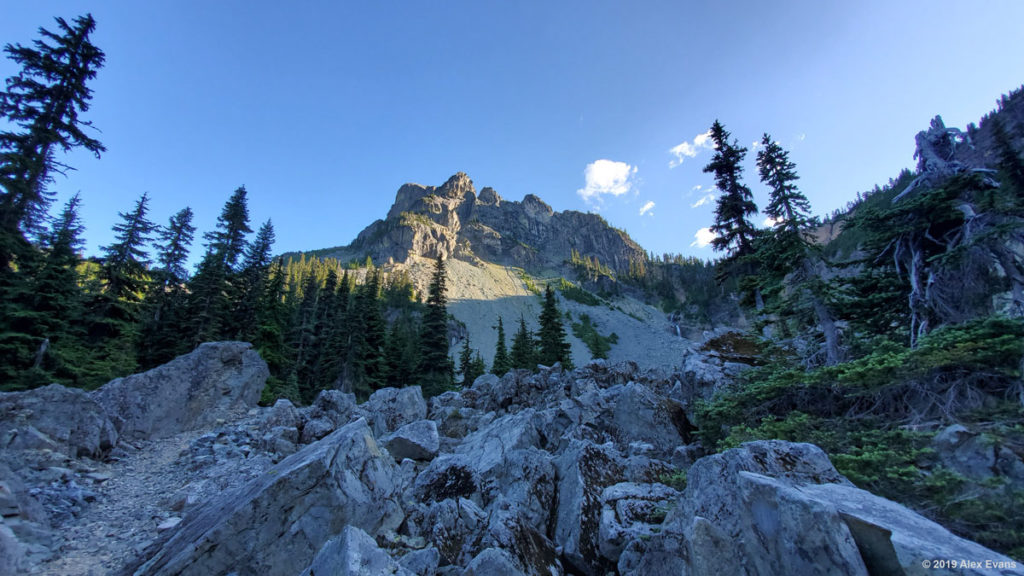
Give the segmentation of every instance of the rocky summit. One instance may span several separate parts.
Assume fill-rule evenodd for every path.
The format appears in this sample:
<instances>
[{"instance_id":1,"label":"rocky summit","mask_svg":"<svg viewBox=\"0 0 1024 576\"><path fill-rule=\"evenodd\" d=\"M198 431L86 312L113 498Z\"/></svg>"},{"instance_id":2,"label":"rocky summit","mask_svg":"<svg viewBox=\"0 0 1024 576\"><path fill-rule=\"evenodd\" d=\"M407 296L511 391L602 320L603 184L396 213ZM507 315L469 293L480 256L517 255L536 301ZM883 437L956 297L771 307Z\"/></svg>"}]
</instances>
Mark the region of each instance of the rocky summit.
<instances>
[{"instance_id":1,"label":"rocky summit","mask_svg":"<svg viewBox=\"0 0 1024 576\"><path fill-rule=\"evenodd\" d=\"M298 409L285 399L265 408L255 404L267 376L265 364L246 343L212 343L149 372L114 381L90 393L55 386L0 395L0 574L399 575L810 574L835 575L925 574L1024 575L1015 561L955 535L911 510L853 486L815 445L762 440L706 457L693 436L693 407L714 390L729 368L715 356L692 357L680 371L640 370L636 364L595 362L568 372L559 366L480 377L470 386L425 401L418 387L378 390L364 404L337 390L323 391L312 405ZM164 390L188 401L141 407L125 400ZM950 558L978 562L975 568L949 564Z\"/></svg>"},{"instance_id":2,"label":"rocky summit","mask_svg":"<svg viewBox=\"0 0 1024 576\"><path fill-rule=\"evenodd\" d=\"M612 227L599 215L574 211L557 212L536 195L528 194L520 201L506 201L493 188L485 187L477 193L473 183L465 173L458 172L440 186L405 184L397 192L395 201L385 219L376 221L363 230L351 244L345 247L318 251L322 255L344 260L370 257L376 262L404 263L410 256L475 258L498 264L537 270L562 268L573 252L590 256L616 271L629 271L630 265L646 261L646 252L624 232Z\"/></svg>"}]
</instances>

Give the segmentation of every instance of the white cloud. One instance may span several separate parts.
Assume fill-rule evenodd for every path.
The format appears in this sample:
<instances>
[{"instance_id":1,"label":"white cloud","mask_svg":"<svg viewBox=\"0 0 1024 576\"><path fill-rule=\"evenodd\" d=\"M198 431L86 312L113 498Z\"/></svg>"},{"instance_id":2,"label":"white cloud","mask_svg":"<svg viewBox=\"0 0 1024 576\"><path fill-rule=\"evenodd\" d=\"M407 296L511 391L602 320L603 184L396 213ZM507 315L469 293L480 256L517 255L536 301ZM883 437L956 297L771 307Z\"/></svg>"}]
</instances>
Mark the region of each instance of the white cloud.
<instances>
[{"instance_id":1,"label":"white cloud","mask_svg":"<svg viewBox=\"0 0 1024 576\"><path fill-rule=\"evenodd\" d=\"M774 227L777 223L778 222L769 216L764 219L762 223L762 227L769 228Z\"/></svg>"},{"instance_id":2,"label":"white cloud","mask_svg":"<svg viewBox=\"0 0 1024 576\"><path fill-rule=\"evenodd\" d=\"M587 203L599 202L602 195L609 194L613 196L620 196L630 191L633 184L632 178L637 172L637 168L626 163L604 159L600 159L587 165L584 172L585 180L585 187L576 191Z\"/></svg>"},{"instance_id":3,"label":"white cloud","mask_svg":"<svg viewBox=\"0 0 1024 576\"><path fill-rule=\"evenodd\" d=\"M694 246L702 248L708 246L716 237L709 227L706 227L698 229L694 235L695 241L689 246Z\"/></svg>"},{"instance_id":4,"label":"white cloud","mask_svg":"<svg viewBox=\"0 0 1024 576\"><path fill-rule=\"evenodd\" d=\"M676 158L668 163L671 168L681 165L686 158L695 158L702 149L712 149L711 135L710 131L696 135L692 141L685 141L670 149L669 152Z\"/></svg>"},{"instance_id":5,"label":"white cloud","mask_svg":"<svg viewBox=\"0 0 1024 576\"><path fill-rule=\"evenodd\" d=\"M713 193L708 193L700 198L694 203L690 205L692 209L693 208L697 208L704 205L714 201L717 199L717 195Z\"/></svg>"},{"instance_id":6,"label":"white cloud","mask_svg":"<svg viewBox=\"0 0 1024 576\"><path fill-rule=\"evenodd\" d=\"M638 214L642 216L648 213L653 216L653 212L649 212L655 207L655 201L649 201L642 206Z\"/></svg>"}]
</instances>

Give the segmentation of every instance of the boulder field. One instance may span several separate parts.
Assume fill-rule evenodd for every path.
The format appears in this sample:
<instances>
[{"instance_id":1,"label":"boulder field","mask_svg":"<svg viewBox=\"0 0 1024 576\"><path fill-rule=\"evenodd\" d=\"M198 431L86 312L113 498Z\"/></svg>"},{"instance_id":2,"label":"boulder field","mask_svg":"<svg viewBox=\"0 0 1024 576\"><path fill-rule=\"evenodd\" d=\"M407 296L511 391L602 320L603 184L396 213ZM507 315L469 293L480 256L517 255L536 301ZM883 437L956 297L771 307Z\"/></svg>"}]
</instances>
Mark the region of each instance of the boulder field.
<instances>
[{"instance_id":1,"label":"boulder field","mask_svg":"<svg viewBox=\"0 0 1024 576\"><path fill-rule=\"evenodd\" d=\"M675 373L639 370L635 364L595 362L569 372L557 367L482 376L470 387L425 401L418 386L378 390L362 405L340 391L324 391L311 406L299 408L282 399L270 408L256 405L267 375L266 365L247 343L210 343L157 369L112 382L92 392L52 386L0 396L0 574L403 575L753 575L1024 574L1020 563L955 535L913 511L851 485L816 446L778 441L753 442L719 454L705 455L693 435L692 405L715 387L713 359L692 359L686 370Z\"/></svg>"}]
</instances>

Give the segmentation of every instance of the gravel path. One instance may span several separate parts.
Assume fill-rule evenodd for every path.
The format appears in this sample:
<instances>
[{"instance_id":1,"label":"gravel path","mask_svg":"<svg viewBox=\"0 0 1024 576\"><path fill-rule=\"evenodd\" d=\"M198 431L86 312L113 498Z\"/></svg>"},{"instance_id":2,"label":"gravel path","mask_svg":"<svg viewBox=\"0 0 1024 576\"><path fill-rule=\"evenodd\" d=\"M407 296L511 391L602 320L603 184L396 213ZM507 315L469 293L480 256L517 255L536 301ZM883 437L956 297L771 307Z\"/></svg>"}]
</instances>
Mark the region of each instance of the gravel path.
<instances>
[{"instance_id":1,"label":"gravel path","mask_svg":"<svg viewBox=\"0 0 1024 576\"><path fill-rule=\"evenodd\" d=\"M126 565L158 537L160 524L171 518L171 500L181 489L186 477L178 457L201 432L188 432L160 440L137 443L136 447L127 446L119 452L119 459L96 464L93 471L82 476L95 483L91 489L98 494L95 501L83 509L79 516L70 520L60 527L64 540L53 560L37 567L33 574L97 576L115 573Z\"/></svg>"}]
</instances>

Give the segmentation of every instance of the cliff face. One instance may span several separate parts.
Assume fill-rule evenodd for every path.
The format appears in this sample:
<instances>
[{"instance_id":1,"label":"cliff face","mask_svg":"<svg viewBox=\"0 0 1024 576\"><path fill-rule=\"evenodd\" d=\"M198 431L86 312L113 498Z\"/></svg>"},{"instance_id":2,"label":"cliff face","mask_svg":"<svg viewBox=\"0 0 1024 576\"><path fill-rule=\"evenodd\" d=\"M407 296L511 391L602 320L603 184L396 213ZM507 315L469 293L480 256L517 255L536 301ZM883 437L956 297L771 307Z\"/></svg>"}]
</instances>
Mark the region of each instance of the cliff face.
<instances>
[{"instance_id":1,"label":"cliff face","mask_svg":"<svg viewBox=\"0 0 1024 576\"><path fill-rule=\"evenodd\" d=\"M616 271L628 271L631 262L642 262L646 256L644 250L623 232L612 228L601 216L573 211L557 212L535 195L527 195L521 202L504 200L491 188L483 188L478 194L468 176L460 171L439 187L407 184L400 188L386 218L375 222L361 232L353 243L340 251L348 258L372 257L377 262L405 262L410 255L432 258L438 255L474 257L500 264L533 269L559 268L568 260L573 249L583 256L592 256Z\"/></svg>"}]
</instances>

